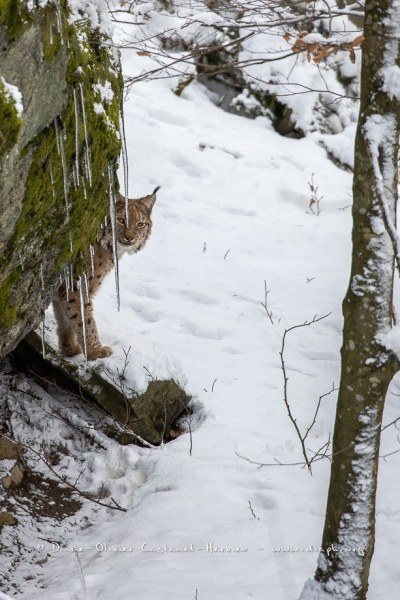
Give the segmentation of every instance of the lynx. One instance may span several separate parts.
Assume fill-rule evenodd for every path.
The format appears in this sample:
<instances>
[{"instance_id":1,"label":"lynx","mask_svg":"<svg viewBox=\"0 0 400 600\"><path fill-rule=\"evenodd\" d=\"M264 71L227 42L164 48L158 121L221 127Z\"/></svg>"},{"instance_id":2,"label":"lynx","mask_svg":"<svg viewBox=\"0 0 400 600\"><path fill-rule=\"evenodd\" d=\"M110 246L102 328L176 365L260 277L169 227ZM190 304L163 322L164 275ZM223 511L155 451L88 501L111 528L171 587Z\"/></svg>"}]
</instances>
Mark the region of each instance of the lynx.
<instances>
[{"instance_id":1,"label":"lynx","mask_svg":"<svg viewBox=\"0 0 400 600\"><path fill-rule=\"evenodd\" d=\"M71 357L86 351L86 359L91 360L107 357L112 354L112 349L107 346L103 346L99 340L93 312L92 299L99 288L104 278L114 268L112 227L111 222L99 228L97 239L93 247L92 257L88 260L87 277L88 294L84 296L85 330L82 323L81 294L74 281L73 290L67 288L65 283L60 285L53 299L53 305L57 326L59 349L62 354ZM119 259L124 253L135 253L143 248L150 235L152 227L151 212L156 199L157 187L152 194L138 199L128 201L128 223L126 222L125 205L125 198L119 194L116 206L117 250Z\"/></svg>"}]
</instances>

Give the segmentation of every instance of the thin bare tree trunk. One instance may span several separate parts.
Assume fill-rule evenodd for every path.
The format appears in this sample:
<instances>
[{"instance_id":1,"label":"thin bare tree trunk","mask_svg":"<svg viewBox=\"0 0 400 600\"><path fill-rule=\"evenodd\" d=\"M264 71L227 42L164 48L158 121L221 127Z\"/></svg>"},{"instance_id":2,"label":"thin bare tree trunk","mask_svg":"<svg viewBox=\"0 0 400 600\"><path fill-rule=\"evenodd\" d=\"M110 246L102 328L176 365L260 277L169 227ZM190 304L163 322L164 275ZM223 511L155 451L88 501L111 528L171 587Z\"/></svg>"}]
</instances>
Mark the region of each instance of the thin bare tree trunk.
<instances>
[{"instance_id":1,"label":"thin bare tree trunk","mask_svg":"<svg viewBox=\"0 0 400 600\"><path fill-rule=\"evenodd\" d=\"M366 0L365 41L362 48L362 69L361 102L355 149L355 165L353 189L353 247L350 283L343 305L344 323L341 378L333 442L333 456L322 546L314 579L307 582L301 595L301 600L365 600L375 537L375 508L381 423L387 387L399 367L396 356L384 346L383 339L392 327L393 276L398 250L396 219L400 106L400 82L397 91L392 83L395 78L399 81L399 2L395 0Z\"/></svg>"}]
</instances>

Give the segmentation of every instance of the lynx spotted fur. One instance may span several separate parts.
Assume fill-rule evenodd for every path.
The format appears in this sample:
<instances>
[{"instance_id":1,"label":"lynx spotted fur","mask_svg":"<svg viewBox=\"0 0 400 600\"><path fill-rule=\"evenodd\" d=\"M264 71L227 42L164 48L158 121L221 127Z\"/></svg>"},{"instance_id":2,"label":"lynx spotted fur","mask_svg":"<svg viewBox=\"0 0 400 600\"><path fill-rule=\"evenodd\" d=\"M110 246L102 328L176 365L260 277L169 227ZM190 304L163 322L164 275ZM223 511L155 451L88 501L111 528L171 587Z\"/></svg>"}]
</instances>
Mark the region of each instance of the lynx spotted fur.
<instances>
[{"instance_id":1,"label":"lynx spotted fur","mask_svg":"<svg viewBox=\"0 0 400 600\"><path fill-rule=\"evenodd\" d=\"M103 346L99 340L93 312L92 299L99 288L104 278L114 267L112 230L111 221L105 226L99 228L97 239L93 247L92 259L88 259L87 274L88 295L82 294L84 300L85 332L83 326L81 304L81 294L74 281L73 290L67 288L64 283L60 285L53 299L53 306L57 324L57 329L60 353L70 357L86 351L86 359L91 360L112 355L111 347ZM142 249L150 235L152 226L151 212L156 199L157 187L152 194L138 199L128 201L128 223L126 223L125 200L120 194L116 207L117 245L119 258L125 253L135 253Z\"/></svg>"}]
</instances>

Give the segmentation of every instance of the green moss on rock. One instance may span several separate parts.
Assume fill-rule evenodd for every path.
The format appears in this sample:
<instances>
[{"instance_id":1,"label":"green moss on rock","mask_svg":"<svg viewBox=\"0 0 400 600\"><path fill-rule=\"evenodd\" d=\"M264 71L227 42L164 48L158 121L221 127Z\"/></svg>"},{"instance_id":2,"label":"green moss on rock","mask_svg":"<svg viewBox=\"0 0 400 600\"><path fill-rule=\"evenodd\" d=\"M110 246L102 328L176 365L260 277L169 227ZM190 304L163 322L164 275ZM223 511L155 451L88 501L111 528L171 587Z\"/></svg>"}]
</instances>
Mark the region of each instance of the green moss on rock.
<instances>
[{"instance_id":1,"label":"green moss on rock","mask_svg":"<svg viewBox=\"0 0 400 600\"><path fill-rule=\"evenodd\" d=\"M12 325L16 321L17 315L17 308L12 299L12 294L13 288L20 275L20 269L16 267L2 284L0 288L0 324L7 327Z\"/></svg>"},{"instance_id":2,"label":"green moss on rock","mask_svg":"<svg viewBox=\"0 0 400 600\"><path fill-rule=\"evenodd\" d=\"M109 170L113 173L115 183L120 150L119 115L123 84L119 63L101 31L91 29L88 21L83 19L75 23L68 22L69 9L67 0L61 0L58 18L53 6L29 12L29 24L21 11L15 15L15 31L21 30L21 37L10 44L11 57L21 45L18 56L23 56L27 48L41 48L30 65L36 87L27 90L24 99L28 98L20 125L14 104L5 103L5 94L0 86L0 130L10 150L10 160L2 165L0 151L0 191L2 173L17 172L24 160L27 167L22 191L8 206L15 206L16 218L9 235L2 243L0 262L0 336L4 341L9 334L11 325L23 315L27 323L17 325L22 334L37 323L49 302L60 273L71 263L76 274L83 268L90 244L94 241L100 224L107 213L109 204ZM51 106L36 90L42 90L42 81L49 85L48 94L57 93L57 112L51 113ZM0 38L7 22L7 37L11 26L7 15L12 3L1 0ZM25 115L37 115L43 105L42 112L30 129ZM12 339L0 344L0 355L15 344ZM48 72L54 72L56 81L49 81ZM100 93L105 85L110 93ZM13 187L8 185L9 193L13 194ZM10 297L18 299L11 303Z\"/></svg>"},{"instance_id":3,"label":"green moss on rock","mask_svg":"<svg viewBox=\"0 0 400 600\"><path fill-rule=\"evenodd\" d=\"M0 26L5 28L7 40L10 42L19 37L23 32L29 21L29 14L25 3L18 0L0 0Z\"/></svg>"}]
</instances>

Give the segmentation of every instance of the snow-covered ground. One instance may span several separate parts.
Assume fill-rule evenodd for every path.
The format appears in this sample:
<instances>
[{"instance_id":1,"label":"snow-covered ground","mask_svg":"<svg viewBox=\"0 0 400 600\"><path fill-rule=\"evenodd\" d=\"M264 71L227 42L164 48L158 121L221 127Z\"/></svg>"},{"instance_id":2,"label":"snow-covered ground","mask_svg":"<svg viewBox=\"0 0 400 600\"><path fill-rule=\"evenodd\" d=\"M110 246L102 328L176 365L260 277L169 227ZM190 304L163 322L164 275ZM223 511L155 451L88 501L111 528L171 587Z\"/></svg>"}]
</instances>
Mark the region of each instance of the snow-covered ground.
<instances>
[{"instance_id":1,"label":"snow-covered ground","mask_svg":"<svg viewBox=\"0 0 400 600\"><path fill-rule=\"evenodd\" d=\"M279 354L285 329L327 314L320 322L291 331L286 337L285 354L290 405L302 433L311 424L318 398L340 382L341 304L348 281L351 246L351 174L334 166L319 143L319 133L297 141L278 136L266 118L250 120L223 112L212 104L204 88L192 83L179 98L172 93L170 80L136 84L127 96L125 107L131 197L139 197L162 185L153 213L152 239L141 253L120 262L121 310L117 313L113 274L109 275L94 303L102 342L113 347L114 355L103 362L111 367L121 365L130 346L128 373L139 389L146 383L146 368L155 376L172 375L180 380L195 399L191 430L158 450L122 447L108 440L105 450L89 454L81 481L87 490L103 481L113 497L129 511L122 513L99 508L89 514L92 524L84 529L63 527L58 536L59 548L52 545L55 533L34 542L36 562L48 555L41 568L42 590L21 578L22 597L31 600L158 600L162 598L192 600L296 599L306 579L313 575L322 532L330 464L328 458L313 464L313 475L297 464L303 461L300 444L283 402L283 378ZM399 453L381 460L377 512L377 539L368 600L395 599L400 591L396 552L400 551ZM336 392L325 397L307 443L310 455L328 441L334 421ZM391 427L383 433L382 455L399 449L396 433ZM318 216L309 209L311 177L322 197ZM385 411L385 423L398 416L395 382ZM134 52L123 52L124 73L131 74L140 59ZM265 283L269 292L265 312ZM260 468L248 460L269 465Z\"/></svg>"}]
</instances>

